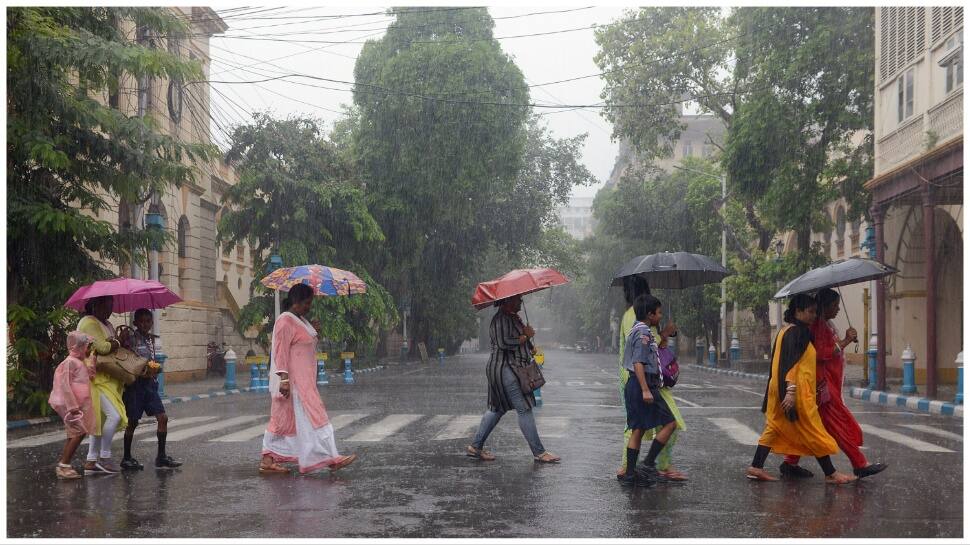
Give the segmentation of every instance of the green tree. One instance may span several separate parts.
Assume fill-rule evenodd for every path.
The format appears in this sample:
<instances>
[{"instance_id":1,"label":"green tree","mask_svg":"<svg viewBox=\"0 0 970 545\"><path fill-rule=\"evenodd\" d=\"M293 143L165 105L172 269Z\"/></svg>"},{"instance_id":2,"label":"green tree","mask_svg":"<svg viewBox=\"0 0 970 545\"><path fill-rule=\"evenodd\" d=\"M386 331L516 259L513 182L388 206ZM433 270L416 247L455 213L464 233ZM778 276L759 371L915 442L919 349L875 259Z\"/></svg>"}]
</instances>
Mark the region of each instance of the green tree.
<instances>
[{"instance_id":1,"label":"green tree","mask_svg":"<svg viewBox=\"0 0 970 545\"><path fill-rule=\"evenodd\" d=\"M486 9L438 10L390 9L395 18L382 38L366 43L355 66L354 119L349 121L352 155L367 186L370 209L388 237L387 244L372 256L370 269L387 285L397 301L409 305L415 338L454 350L462 340L474 334L476 318L468 302L475 284L506 265L535 261L533 250L547 238L553 207L568 194L568 187L592 179L574 157L583 139L553 140L541 126L529 123L528 92L522 73L493 37L494 23ZM489 260L498 253L509 259Z\"/></svg>"},{"instance_id":2,"label":"green tree","mask_svg":"<svg viewBox=\"0 0 970 545\"><path fill-rule=\"evenodd\" d=\"M125 33L126 23L142 28L147 36L186 33L186 23L165 9L98 7L19 7L7 9L7 258L8 321L14 348L8 360L8 385L15 393L10 409L35 411L44 408L54 366L65 353L64 338L77 316L61 307L70 294L83 283L112 276L111 267L122 263L143 262L150 245L167 239L138 228L118 230L100 214L111 211L121 199L140 203L151 190L161 191L194 179L193 161L205 161L213 150L206 145L181 142L162 133L150 117L128 116L105 98L121 94L123 78L161 77L184 81L203 78L200 64L183 60L147 43L133 43Z\"/></svg>"},{"instance_id":3,"label":"green tree","mask_svg":"<svg viewBox=\"0 0 970 545\"><path fill-rule=\"evenodd\" d=\"M384 239L382 231L368 210L362 182L354 177L352 169L334 143L322 136L318 121L298 116L279 121L265 114L257 114L252 124L238 127L233 131L226 159L236 165L240 181L227 192L218 235L220 244L230 246L245 240L250 243L255 256L261 256L260 270L266 270L270 254L278 251L285 265L323 264L353 271L369 285L365 295L316 299L310 315L320 319L323 337L337 343L346 343L364 350L371 349L378 338L378 331L393 324L397 316L392 300L382 286L371 277L357 258L367 248L378 246ZM267 346L272 323L265 318L273 315L273 296L256 279L251 289L257 295L242 309L238 327L242 330L261 325L260 342Z\"/></svg>"}]
</instances>

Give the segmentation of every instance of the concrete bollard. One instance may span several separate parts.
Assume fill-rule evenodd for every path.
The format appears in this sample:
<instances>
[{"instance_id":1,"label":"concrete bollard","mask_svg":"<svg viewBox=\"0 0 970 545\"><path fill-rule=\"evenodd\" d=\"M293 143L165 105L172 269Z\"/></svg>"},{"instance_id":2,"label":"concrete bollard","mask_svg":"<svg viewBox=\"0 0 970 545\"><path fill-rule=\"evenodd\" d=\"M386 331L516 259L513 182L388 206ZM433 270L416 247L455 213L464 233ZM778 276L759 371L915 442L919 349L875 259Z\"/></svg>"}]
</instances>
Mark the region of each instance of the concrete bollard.
<instances>
[{"instance_id":1,"label":"concrete bollard","mask_svg":"<svg viewBox=\"0 0 970 545\"><path fill-rule=\"evenodd\" d=\"M258 366L259 360L259 356L247 356L245 359L246 363L250 366L250 374L249 389L252 391L258 391L259 385L259 371Z\"/></svg>"},{"instance_id":2,"label":"concrete bollard","mask_svg":"<svg viewBox=\"0 0 970 545\"><path fill-rule=\"evenodd\" d=\"M901 356L903 367L903 382L900 392L906 394L912 394L917 392L915 381L915 356L909 344L907 345Z\"/></svg>"},{"instance_id":3,"label":"concrete bollard","mask_svg":"<svg viewBox=\"0 0 970 545\"><path fill-rule=\"evenodd\" d=\"M319 352L316 354L317 360L317 376L316 385L329 385L329 379L325 367L326 362L328 358L328 354L325 352Z\"/></svg>"},{"instance_id":4,"label":"concrete bollard","mask_svg":"<svg viewBox=\"0 0 970 545\"><path fill-rule=\"evenodd\" d=\"M352 360L355 355L353 352L342 352L340 355L344 362L344 371L343 378L345 384L354 384L355 382L353 374L352 365Z\"/></svg>"},{"instance_id":5,"label":"concrete bollard","mask_svg":"<svg viewBox=\"0 0 970 545\"><path fill-rule=\"evenodd\" d=\"M709 367L716 368L717 366L717 351L714 345L711 344L708 350L708 363Z\"/></svg>"},{"instance_id":6,"label":"concrete bollard","mask_svg":"<svg viewBox=\"0 0 970 545\"><path fill-rule=\"evenodd\" d=\"M731 341L729 349L730 361L732 366L736 363L740 361L741 357L741 345L736 333L734 333Z\"/></svg>"},{"instance_id":7,"label":"concrete bollard","mask_svg":"<svg viewBox=\"0 0 970 545\"><path fill-rule=\"evenodd\" d=\"M698 339L695 345L696 365L700 366L704 364L704 344L703 340Z\"/></svg>"},{"instance_id":8,"label":"concrete bollard","mask_svg":"<svg viewBox=\"0 0 970 545\"><path fill-rule=\"evenodd\" d=\"M869 389L875 389L877 384L877 356L878 352L877 347L877 340L876 335L872 335L869 344L867 352L868 360L868 371L869 369L868 385Z\"/></svg>"},{"instance_id":9,"label":"concrete bollard","mask_svg":"<svg viewBox=\"0 0 970 545\"><path fill-rule=\"evenodd\" d=\"M409 350L409 346L407 340L403 340L400 350L400 359L401 363L406 363L407 357Z\"/></svg>"},{"instance_id":10,"label":"concrete bollard","mask_svg":"<svg viewBox=\"0 0 970 545\"><path fill-rule=\"evenodd\" d=\"M230 347L225 354L226 376L225 374L224 390L232 390L237 388L236 381L236 373L237 355Z\"/></svg>"},{"instance_id":11,"label":"concrete bollard","mask_svg":"<svg viewBox=\"0 0 970 545\"><path fill-rule=\"evenodd\" d=\"M269 392L269 358L261 355L258 367L259 371L258 390L260 392Z\"/></svg>"},{"instance_id":12,"label":"concrete bollard","mask_svg":"<svg viewBox=\"0 0 970 545\"><path fill-rule=\"evenodd\" d=\"M445 349L443 348L438 348L437 351L438 356L439 364L444 364L445 353Z\"/></svg>"},{"instance_id":13,"label":"concrete bollard","mask_svg":"<svg viewBox=\"0 0 970 545\"><path fill-rule=\"evenodd\" d=\"M162 366L156 378L157 379L159 396L163 398L166 397L164 390L164 364L167 359L167 355L163 352L157 349L154 360Z\"/></svg>"},{"instance_id":14,"label":"concrete bollard","mask_svg":"<svg viewBox=\"0 0 970 545\"><path fill-rule=\"evenodd\" d=\"M963 355L962 351L957 356L955 362L957 365L957 388L954 403L962 405L963 403L963 390L964 386L963 373Z\"/></svg>"}]
</instances>

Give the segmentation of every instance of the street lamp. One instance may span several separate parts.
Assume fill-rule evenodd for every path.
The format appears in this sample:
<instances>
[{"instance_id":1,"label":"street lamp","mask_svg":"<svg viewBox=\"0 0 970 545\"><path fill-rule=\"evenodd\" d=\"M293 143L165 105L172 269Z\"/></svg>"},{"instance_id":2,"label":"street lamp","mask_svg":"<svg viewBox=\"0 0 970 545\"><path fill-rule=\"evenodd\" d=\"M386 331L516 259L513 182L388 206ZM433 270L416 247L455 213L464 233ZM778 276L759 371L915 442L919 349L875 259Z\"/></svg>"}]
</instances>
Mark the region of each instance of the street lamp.
<instances>
[{"instance_id":1,"label":"street lamp","mask_svg":"<svg viewBox=\"0 0 970 545\"><path fill-rule=\"evenodd\" d=\"M282 257L276 253L273 253L270 257L267 267L267 273L270 273L283 267L283 263ZM274 290L274 324L280 313L280 302L279 289Z\"/></svg>"}]
</instances>

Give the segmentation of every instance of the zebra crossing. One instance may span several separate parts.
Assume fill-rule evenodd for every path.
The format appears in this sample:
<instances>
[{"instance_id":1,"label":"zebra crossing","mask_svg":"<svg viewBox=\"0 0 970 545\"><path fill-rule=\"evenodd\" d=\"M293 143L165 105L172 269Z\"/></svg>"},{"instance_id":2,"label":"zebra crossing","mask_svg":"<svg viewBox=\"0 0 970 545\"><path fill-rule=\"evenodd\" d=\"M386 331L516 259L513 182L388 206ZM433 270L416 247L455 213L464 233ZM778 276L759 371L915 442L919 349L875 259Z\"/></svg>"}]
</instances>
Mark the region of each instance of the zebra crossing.
<instances>
[{"instance_id":1,"label":"zebra crossing","mask_svg":"<svg viewBox=\"0 0 970 545\"><path fill-rule=\"evenodd\" d=\"M405 437L413 440L450 441L473 437L481 418L480 414L435 415L415 414L375 414L355 413L332 413L330 420L335 429L340 431L344 442L365 444ZM212 415L172 418L169 423L168 443L191 440L218 443L242 443L258 440L263 434L269 417L265 414L236 415L228 418ZM955 443L963 443L963 435L924 424L905 423L874 425L862 423L862 427L867 438L877 439L896 447L903 447L925 453L954 453ZM691 419L692 423L708 423L719 434L738 444L748 447L756 445L761 432L734 418L723 416ZM542 438L556 439L565 437L583 421L582 417L548 416L539 414L536 419ZM64 442L64 432L60 430L7 441L8 449L23 449ZM156 442L154 421L145 420L136 431L136 441ZM513 412L505 420L509 421L496 431L517 433ZM123 433L117 433L113 439L119 442Z\"/></svg>"}]
</instances>

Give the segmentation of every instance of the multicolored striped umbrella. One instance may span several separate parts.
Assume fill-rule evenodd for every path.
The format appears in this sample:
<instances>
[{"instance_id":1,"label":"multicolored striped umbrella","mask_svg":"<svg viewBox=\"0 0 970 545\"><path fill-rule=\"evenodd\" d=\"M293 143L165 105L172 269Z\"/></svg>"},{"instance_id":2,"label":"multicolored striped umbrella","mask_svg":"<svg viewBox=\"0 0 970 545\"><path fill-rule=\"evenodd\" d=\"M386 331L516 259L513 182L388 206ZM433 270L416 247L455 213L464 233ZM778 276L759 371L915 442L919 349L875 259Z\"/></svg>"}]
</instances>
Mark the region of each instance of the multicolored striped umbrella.
<instances>
[{"instance_id":1,"label":"multicolored striped umbrella","mask_svg":"<svg viewBox=\"0 0 970 545\"><path fill-rule=\"evenodd\" d=\"M278 269L261 279L261 283L268 288L281 291L288 291L293 285L304 284L313 288L316 295L323 296L342 296L366 293L367 289L367 284L354 274L348 271L321 265L305 265Z\"/></svg>"}]
</instances>

